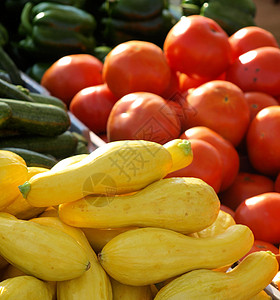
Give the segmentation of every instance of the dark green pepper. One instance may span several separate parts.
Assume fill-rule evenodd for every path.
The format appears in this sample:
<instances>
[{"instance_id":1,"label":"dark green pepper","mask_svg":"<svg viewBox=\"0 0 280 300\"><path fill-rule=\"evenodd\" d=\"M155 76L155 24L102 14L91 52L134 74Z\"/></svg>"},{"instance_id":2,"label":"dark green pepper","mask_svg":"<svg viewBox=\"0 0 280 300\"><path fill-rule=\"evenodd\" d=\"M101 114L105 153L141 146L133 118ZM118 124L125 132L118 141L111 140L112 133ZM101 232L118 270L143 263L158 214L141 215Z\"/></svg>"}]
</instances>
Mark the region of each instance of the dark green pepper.
<instances>
[{"instance_id":1,"label":"dark green pepper","mask_svg":"<svg viewBox=\"0 0 280 300\"><path fill-rule=\"evenodd\" d=\"M256 7L252 0L213 0L206 2L202 5L200 14L206 17L210 18L214 20L226 31L228 35L231 35L241 28L249 26L256 26L254 18L256 13Z\"/></svg>"},{"instance_id":2,"label":"dark green pepper","mask_svg":"<svg viewBox=\"0 0 280 300\"><path fill-rule=\"evenodd\" d=\"M154 1L148 0L135 1L127 0L108 0L104 3L104 7L107 12L109 17L124 20L129 20L133 21L150 19L160 15L162 11L165 7L165 1L161 0L152 0Z\"/></svg>"},{"instance_id":3,"label":"dark green pepper","mask_svg":"<svg viewBox=\"0 0 280 300\"><path fill-rule=\"evenodd\" d=\"M42 2L34 6L32 3L28 2L24 7L21 16L21 23L19 28L21 35L25 35L25 38L19 42L19 46L27 52L39 58L50 59L58 58L65 55L77 53L93 53L95 45L94 31L96 27L96 21L92 15L81 9L72 6L46 2Z\"/></svg>"},{"instance_id":4,"label":"dark green pepper","mask_svg":"<svg viewBox=\"0 0 280 300\"><path fill-rule=\"evenodd\" d=\"M120 19L110 18L104 18L102 21L105 26L104 36L106 41L110 44L115 46L116 45L123 42L134 39L147 41L152 42L156 44L162 45L165 37L168 32L174 24L173 22L175 22L171 13L167 10L163 10L162 14L154 18L148 20L140 21L125 21Z\"/></svg>"}]
</instances>

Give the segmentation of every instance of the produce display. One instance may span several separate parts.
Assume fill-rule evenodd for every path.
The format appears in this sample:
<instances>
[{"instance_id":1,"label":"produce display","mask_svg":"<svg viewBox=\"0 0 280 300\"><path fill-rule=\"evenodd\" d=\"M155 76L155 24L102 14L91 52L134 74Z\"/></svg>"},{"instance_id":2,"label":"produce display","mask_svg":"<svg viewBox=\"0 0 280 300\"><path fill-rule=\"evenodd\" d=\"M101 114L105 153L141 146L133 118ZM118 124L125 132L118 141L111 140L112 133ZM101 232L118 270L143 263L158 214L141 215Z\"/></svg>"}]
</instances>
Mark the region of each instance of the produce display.
<instances>
[{"instance_id":1,"label":"produce display","mask_svg":"<svg viewBox=\"0 0 280 300\"><path fill-rule=\"evenodd\" d=\"M161 299L279 299L280 224L278 218L280 210L280 45L272 34L255 23L256 8L253 1L182 1L177 6L165 0L153 1L107 0L103 1L75 0L27 1L4 0L0 4L0 236L0 271L1 295L6 299L48 299L53 300L104 299L140 299L144 300ZM98 139L98 145L91 147L94 138ZM10 16L13 11L13 23Z\"/></svg>"}]
</instances>

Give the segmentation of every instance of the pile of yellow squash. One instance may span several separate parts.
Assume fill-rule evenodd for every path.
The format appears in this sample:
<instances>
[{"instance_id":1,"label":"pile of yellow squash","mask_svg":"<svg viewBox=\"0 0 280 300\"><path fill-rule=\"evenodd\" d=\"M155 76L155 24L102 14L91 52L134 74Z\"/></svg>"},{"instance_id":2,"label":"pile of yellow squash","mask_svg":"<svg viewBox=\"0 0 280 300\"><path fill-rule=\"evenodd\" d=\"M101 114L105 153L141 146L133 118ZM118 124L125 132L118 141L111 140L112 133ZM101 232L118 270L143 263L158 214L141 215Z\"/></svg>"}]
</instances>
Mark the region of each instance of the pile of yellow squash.
<instances>
[{"instance_id":1,"label":"pile of yellow squash","mask_svg":"<svg viewBox=\"0 0 280 300\"><path fill-rule=\"evenodd\" d=\"M235 223L231 215L221 210L219 198L211 186L199 178L181 177L164 178L167 174L191 164L193 157L190 141L175 139L163 145L153 142L141 140L130 140L110 142L88 154L77 155L63 159L50 169L27 166L24 160L13 152L0 150L0 299L56 300L148 300L213 299L217 300L270 299L264 290L277 273L279 267L275 255L266 251L253 252L233 268L229 268L247 254L254 242L254 235L247 226Z\"/></svg>"}]
</instances>

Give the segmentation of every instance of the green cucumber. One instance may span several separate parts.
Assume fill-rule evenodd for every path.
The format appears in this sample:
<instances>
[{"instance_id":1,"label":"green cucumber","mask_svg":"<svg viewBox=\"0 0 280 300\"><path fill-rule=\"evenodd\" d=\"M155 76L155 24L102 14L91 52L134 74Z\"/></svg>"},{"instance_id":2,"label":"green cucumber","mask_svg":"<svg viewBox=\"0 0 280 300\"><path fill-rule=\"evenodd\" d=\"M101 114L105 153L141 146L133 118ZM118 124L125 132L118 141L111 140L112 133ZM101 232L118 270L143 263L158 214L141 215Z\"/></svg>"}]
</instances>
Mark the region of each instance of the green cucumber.
<instances>
[{"instance_id":1,"label":"green cucumber","mask_svg":"<svg viewBox=\"0 0 280 300\"><path fill-rule=\"evenodd\" d=\"M78 141L76 137L70 131L66 131L58 136L51 137L41 136L20 136L0 138L0 148L5 148L9 147L26 149L44 154L48 154L51 155L57 159L61 159L73 155L76 149Z\"/></svg>"},{"instance_id":2,"label":"green cucumber","mask_svg":"<svg viewBox=\"0 0 280 300\"><path fill-rule=\"evenodd\" d=\"M23 158L26 163L27 167L41 167L49 169L53 167L58 161L57 159L50 155L48 155L29 150L21 148L7 147L5 148L1 148L1 150L5 150L13 152L17 154Z\"/></svg>"},{"instance_id":3,"label":"green cucumber","mask_svg":"<svg viewBox=\"0 0 280 300\"><path fill-rule=\"evenodd\" d=\"M69 116L67 111L56 106L40 103L31 103L12 99L8 99L0 98L0 103L8 104L12 111L12 115L10 117L5 123L3 128L8 129L17 130L24 134L34 135L51 136L55 136L60 134L69 129L71 124Z\"/></svg>"},{"instance_id":4,"label":"green cucumber","mask_svg":"<svg viewBox=\"0 0 280 300\"><path fill-rule=\"evenodd\" d=\"M56 97L49 95L45 95L37 93L32 92L31 91L29 95L33 98L33 100L37 103L49 104L57 106L65 110L67 110L67 107L65 103L60 99Z\"/></svg>"},{"instance_id":5,"label":"green cucumber","mask_svg":"<svg viewBox=\"0 0 280 300\"><path fill-rule=\"evenodd\" d=\"M13 84L6 81L0 78L0 97L19 100L27 102L35 102L28 94L23 86Z\"/></svg>"},{"instance_id":6,"label":"green cucumber","mask_svg":"<svg viewBox=\"0 0 280 300\"><path fill-rule=\"evenodd\" d=\"M1 103L0 101L0 128L2 128L10 117L11 117L12 113L12 111L9 105L5 103Z\"/></svg>"}]
</instances>

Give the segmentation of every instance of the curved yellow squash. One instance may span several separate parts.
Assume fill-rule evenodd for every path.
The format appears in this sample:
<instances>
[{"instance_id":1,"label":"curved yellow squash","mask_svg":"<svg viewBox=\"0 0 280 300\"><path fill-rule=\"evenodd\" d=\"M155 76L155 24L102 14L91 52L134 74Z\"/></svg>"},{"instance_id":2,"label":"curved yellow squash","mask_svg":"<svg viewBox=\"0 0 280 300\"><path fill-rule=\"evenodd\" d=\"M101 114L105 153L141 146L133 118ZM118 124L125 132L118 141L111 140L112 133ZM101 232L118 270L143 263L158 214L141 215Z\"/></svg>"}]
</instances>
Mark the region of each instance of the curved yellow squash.
<instances>
[{"instance_id":1,"label":"curved yellow squash","mask_svg":"<svg viewBox=\"0 0 280 300\"><path fill-rule=\"evenodd\" d=\"M67 224L78 227L100 228L139 227L158 227L165 228L184 233L190 233L199 231L211 225L216 219L218 215L220 207L220 202L217 195L212 187L199 178L183 177L174 177L159 180L149 185L143 189L131 195L117 196L113 197L89 196L74 202L59 205L59 217Z\"/></svg>"},{"instance_id":2,"label":"curved yellow squash","mask_svg":"<svg viewBox=\"0 0 280 300\"><path fill-rule=\"evenodd\" d=\"M195 300L199 299L204 300L216 300L220 299L233 300L249 300L263 290L272 280L278 270L278 263L276 257L272 253L264 251L258 251L250 254L237 266L230 271L226 273L202 269L192 271L180 276L169 283L160 290L154 299L157 300L177 300L182 299Z\"/></svg>"},{"instance_id":3,"label":"curved yellow squash","mask_svg":"<svg viewBox=\"0 0 280 300\"><path fill-rule=\"evenodd\" d=\"M56 163L50 170L53 171L55 171L63 169L75 163L79 162L83 159L87 157L90 154L79 154L75 155L68 157L65 158Z\"/></svg>"},{"instance_id":4,"label":"curved yellow squash","mask_svg":"<svg viewBox=\"0 0 280 300\"><path fill-rule=\"evenodd\" d=\"M7 206L1 211L6 212L13 215L18 218L21 219L27 220L34 217L43 212L46 208L44 207L36 207L32 206L24 199L22 194L19 192L15 199ZM29 179L37 174L42 173L48 171L48 169L40 167L28 167L27 170L28 172L27 176L27 180L30 180Z\"/></svg>"},{"instance_id":5,"label":"curved yellow squash","mask_svg":"<svg viewBox=\"0 0 280 300\"><path fill-rule=\"evenodd\" d=\"M107 243L99 254L99 259L103 267L111 277L120 282L125 284L138 286L157 283L192 270L200 268L214 269L226 265L231 264L243 257L251 248L254 241L254 237L252 231L245 225L236 224L231 226L224 232L213 237L203 238L194 238L171 230L158 228L144 228L131 230L120 234Z\"/></svg>"},{"instance_id":6,"label":"curved yellow squash","mask_svg":"<svg viewBox=\"0 0 280 300\"><path fill-rule=\"evenodd\" d=\"M19 276L7 279L0 282L0 298L4 300L17 300L21 299L36 300L40 299L41 300L52 300L53 296L49 288L47 283L33 276L23 275L24 276Z\"/></svg>"},{"instance_id":7,"label":"curved yellow squash","mask_svg":"<svg viewBox=\"0 0 280 300\"><path fill-rule=\"evenodd\" d=\"M163 145L170 153L172 157L173 164L171 170L168 172L170 173L186 167L190 165L193 160L193 152L191 147L191 143L189 140L183 139L175 139L168 142Z\"/></svg>"},{"instance_id":8,"label":"curved yellow squash","mask_svg":"<svg viewBox=\"0 0 280 300\"><path fill-rule=\"evenodd\" d=\"M19 191L18 186L24 183L27 179L27 166L23 158L13 152L4 150L0 150L0 192L1 190L0 197L0 210L1 210L8 205L20 194Z\"/></svg>"},{"instance_id":9,"label":"curved yellow squash","mask_svg":"<svg viewBox=\"0 0 280 300\"><path fill-rule=\"evenodd\" d=\"M58 281L72 279L80 276L90 268L90 262L88 256L79 243L68 234L56 229L29 221L20 220L9 214L0 212L0 254L9 262L25 273L47 281Z\"/></svg>"},{"instance_id":10,"label":"curved yellow squash","mask_svg":"<svg viewBox=\"0 0 280 300\"><path fill-rule=\"evenodd\" d=\"M137 140L131 140L127 141L119 141L108 143L98 148L85 158L78 162L56 171L51 171L36 175L19 187L20 190L29 203L34 206L50 206L75 201L87 195L94 194L112 195L130 193L143 188L149 184L166 176L172 166L172 158L170 154L162 145L153 142Z\"/></svg>"},{"instance_id":11,"label":"curved yellow squash","mask_svg":"<svg viewBox=\"0 0 280 300\"><path fill-rule=\"evenodd\" d=\"M41 218L41 217L30 220L37 223L55 228L59 231L61 231L68 234L72 237L83 247L87 254L90 260L91 268L79 277L69 280L61 281L57 282L57 294L59 300L93 300L91 299L100 300L112 300L112 292L110 280L108 276L98 261L95 252L94 252L81 229L72 227L65 224L57 217L47 217Z\"/></svg>"}]
</instances>

